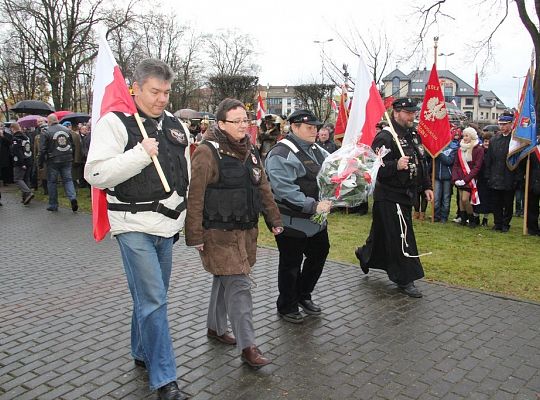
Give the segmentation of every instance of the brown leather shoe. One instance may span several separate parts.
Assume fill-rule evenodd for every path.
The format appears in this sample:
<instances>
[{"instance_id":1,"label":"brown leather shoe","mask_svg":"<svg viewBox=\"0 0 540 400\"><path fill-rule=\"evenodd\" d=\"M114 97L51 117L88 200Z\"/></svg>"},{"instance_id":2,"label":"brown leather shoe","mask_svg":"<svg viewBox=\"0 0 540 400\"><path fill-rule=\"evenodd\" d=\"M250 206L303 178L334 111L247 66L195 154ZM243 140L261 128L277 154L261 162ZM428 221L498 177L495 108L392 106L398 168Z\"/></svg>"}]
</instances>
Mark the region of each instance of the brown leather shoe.
<instances>
[{"instance_id":1,"label":"brown leather shoe","mask_svg":"<svg viewBox=\"0 0 540 400\"><path fill-rule=\"evenodd\" d=\"M258 348L255 344L251 346L246 348L242 350L241 359L249 365L254 368L259 368L266 365L271 363L271 360L263 356L262 352Z\"/></svg>"},{"instance_id":2,"label":"brown leather shoe","mask_svg":"<svg viewBox=\"0 0 540 400\"><path fill-rule=\"evenodd\" d=\"M208 329L207 333L207 337L216 339L221 342L225 344L231 345L235 345L236 341L235 337L227 332L222 335L217 335L217 332L213 330L209 329Z\"/></svg>"}]
</instances>

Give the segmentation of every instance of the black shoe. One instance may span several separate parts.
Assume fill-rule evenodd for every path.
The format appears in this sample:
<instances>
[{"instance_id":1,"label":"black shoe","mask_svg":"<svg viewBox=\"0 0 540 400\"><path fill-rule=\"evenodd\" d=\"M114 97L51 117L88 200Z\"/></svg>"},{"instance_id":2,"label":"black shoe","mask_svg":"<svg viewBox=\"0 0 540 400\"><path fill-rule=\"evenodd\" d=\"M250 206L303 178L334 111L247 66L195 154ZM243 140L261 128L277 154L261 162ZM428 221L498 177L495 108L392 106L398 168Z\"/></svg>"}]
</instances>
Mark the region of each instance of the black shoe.
<instances>
[{"instance_id":1,"label":"black shoe","mask_svg":"<svg viewBox=\"0 0 540 400\"><path fill-rule=\"evenodd\" d=\"M405 285L398 285L399 288L406 294L410 297L417 298L422 298L423 294L417 289L414 283L415 282L411 282Z\"/></svg>"},{"instance_id":2,"label":"black shoe","mask_svg":"<svg viewBox=\"0 0 540 400\"><path fill-rule=\"evenodd\" d=\"M28 193L25 197L23 201L24 206L25 205L29 204L31 200L35 197L33 193Z\"/></svg>"},{"instance_id":3,"label":"black shoe","mask_svg":"<svg viewBox=\"0 0 540 400\"><path fill-rule=\"evenodd\" d=\"M362 263L361 259L360 254L362 247L358 247L355 251L355 255L356 257L359 261L361 270L362 270L364 274L368 274L369 270L370 269L366 266L362 265Z\"/></svg>"},{"instance_id":4,"label":"black shoe","mask_svg":"<svg viewBox=\"0 0 540 400\"><path fill-rule=\"evenodd\" d=\"M494 225L492 228L492 230L497 231L502 231L502 229L500 225Z\"/></svg>"},{"instance_id":5,"label":"black shoe","mask_svg":"<svg viewBox=\"0 0 540 400\"><path fill-rule=\"evenodd\" d=\"M134 364L138 367L140 367L146 369L146 365L144 361L143 360L135 359L134 360Z\"/></svg>"},{"instance_id":6,"label":"black shoe","mask_svg":"<svg viewBox=\"0 0 540 400\"><path fill-rule=\"evenodd\" d=\"M503 226L501 230L502 233L506 233L509 232L510 226Z\"/></svg>"},{"instance_id":7,"label":"black shoe","mask_svg":"<svg viewBox=\"0 0 540 400\"><path fill-rule=\"evenodd\" d=\"M322 310L319 306L314 303L313 302L313 301L309 299L304 299L306 300L301 300L300 299L299 304L302 308L306 314L313 315L320 315Z\"/></svg>"},{"instance_id":8,"label":"black shoe","mask_svg":"<svg viewBox=\"0 0 540 400\"><path fill-rule=\"evenodd\" d=\"M56 212L58 211L58 208L56 207L51 206L47 207L48 212L49 211Z\"/></svg>"},{"instance_id":9,"label":"black shoe","mask_svg":"<svg viewBox=\"0 0 540 400\"><path fill-rule=\"evenodd\" d=\"M279 313L279 316L285 320L285 321L297 324L303 323L304 319L301 313L297 311L296 312L286 313L287 314Z\"/></svg>"},{"instance_id":10,"label":"black shoe","mask_svg":"<svg viewBox=\"0 0 540 400\"><path fill-rule=\"evenodd\" d=\"M190 398L185 395L180 391L176 382L175 381L167 384L163 386L158 389L158 398L165 400L186 400Z\"/></svg>"},{"instance_id":11,"label":"black shoe","mask_svg":"<svg viewBox=\"0 0 540 400\"><path fill-rule=\"evenodd\" d=\"M71 207L73 212L76 212L78 209L78 204L77 199L73 199L72 201L71 199Z\"/></svg>"}]
</instances>

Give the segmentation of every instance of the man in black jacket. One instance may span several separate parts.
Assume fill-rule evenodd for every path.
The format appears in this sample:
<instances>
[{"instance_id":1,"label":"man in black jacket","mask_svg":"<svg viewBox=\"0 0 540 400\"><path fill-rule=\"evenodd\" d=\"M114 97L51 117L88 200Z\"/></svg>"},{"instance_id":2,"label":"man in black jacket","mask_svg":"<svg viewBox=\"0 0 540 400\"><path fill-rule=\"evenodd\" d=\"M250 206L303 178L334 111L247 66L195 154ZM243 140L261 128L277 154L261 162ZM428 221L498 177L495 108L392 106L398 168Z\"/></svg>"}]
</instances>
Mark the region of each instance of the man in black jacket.
<instances>
[{"instance_id":1,"label":"man in black jacket","mask_svg":"<svg viewBox=\"0 0 540 400\"><path fill-rule=\"evenodd\" d=\"M47 175L49 202L48 211L58 211L57 181L59 176L61 176L65 191L66 196L69 198L73 212L78 211L78 205L72 177L73 147L74 149L73 139L70 130L59 124L58 117L54 114L48 115L48 121L49 129L41 136L41 148L39 162L39 166L41 169L46 161L47 167Z\"/></svg>"},{"instance_id":2,"label":"man in black jacket","mask_svg":"<svg viewBox=\"0 0 540 400\"><path fill-rule=\"evenodd\" d=\"M11 149L13 164L14 165L13 170L14 180L21 191L22 197L22 203L26 205L30 202L34 195L28 186L29 181L32 168L32 149L29 137L24 133L18 123L13 123L11 127L13 138Z\"/></svg>"},{"instance_id":3,"label":"man in black jacket","mask_svg":"<svg viewBox=\"0 0 540 400\"><path fill-rule=\"evenodd\" d=\"M371 146L376 151L383 147L391 151L382 159L384 163L379 169L374 193L373 220L369 236L364 246L358 248L355 253L360 262L361 270L367 274L370 268L381 269L386 271L390 280L396 283L405 294L411 297L419 298L423 295L415 286L414 281L423 278L424 272L418 254L413 228L411 215L413 199L421 189L429 202L433 200L433 193L429 176L426 170L425 154L420 137L413 129L415 113L419 108L411 98L401 98L393 102L393 112L391 120L404 154L402 156L390 131L386 128L377 134Z\"/></svg>"},{"instance_id":4,"label":"man in black jacket","mask_svg":"<svg viewBox=\"0 0 540 400\"><path fill-rule=\"evenodd\" d=\"M517 171L513 171L508 168L507 163L508 151L511 138L513 115L509 113L503 113L498 120L500 131L491 141L484 160L486 168L485 174L488 181L488 187L493 190L493 203L494 225L493 230L508 233L513 212L513 201L518 181Z\"/></svg>"}]
</instances>

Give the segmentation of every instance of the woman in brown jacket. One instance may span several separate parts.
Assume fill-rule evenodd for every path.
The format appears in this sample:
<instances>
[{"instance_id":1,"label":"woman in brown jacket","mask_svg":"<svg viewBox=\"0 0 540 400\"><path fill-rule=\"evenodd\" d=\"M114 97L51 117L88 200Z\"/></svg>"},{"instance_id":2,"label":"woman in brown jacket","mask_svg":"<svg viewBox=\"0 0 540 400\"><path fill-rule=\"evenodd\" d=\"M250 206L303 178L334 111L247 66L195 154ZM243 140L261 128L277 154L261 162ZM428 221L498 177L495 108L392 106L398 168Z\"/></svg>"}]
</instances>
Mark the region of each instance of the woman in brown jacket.
<instances>
[{"instance_id":1,"label":"woman in brown jacket","mask_svg":"<svg viewBox=\"0 0 540 400\"><path fill-rule=\"evenodd\" d=\"M258 153L253 146L247 133L249 122L244 104L234 99L225 99L220 103L216 112L217 124L207 130L201 143L192 155L190 186L188 200L185 232L187 245L196 247L199 251L204 268L214 276L207 318L208 336L227 344L235 344L242 353L242 360L256 368L271 363L255 345L255 338L252 316L251 280L249 275L256 259L259 214L263 214L267 225L276 236L283 231L280 214L276 205ZM234 337L227 333L227 316L230 321Z\"/></svg>"}]
</instances>

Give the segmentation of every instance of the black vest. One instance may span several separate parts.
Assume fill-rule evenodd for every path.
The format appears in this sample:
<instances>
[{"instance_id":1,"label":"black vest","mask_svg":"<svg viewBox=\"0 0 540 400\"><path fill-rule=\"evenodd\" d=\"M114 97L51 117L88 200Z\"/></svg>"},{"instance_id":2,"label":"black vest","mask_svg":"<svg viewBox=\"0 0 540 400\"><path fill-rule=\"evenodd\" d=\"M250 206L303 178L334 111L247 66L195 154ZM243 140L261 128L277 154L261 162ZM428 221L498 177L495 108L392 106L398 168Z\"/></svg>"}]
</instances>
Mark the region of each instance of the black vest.
<instances>
[{"instance_id":1,"label":"black vest","mask_svg":"<svg viewBox=\"0 0 540 400\"><path fill-rule=\"evenodd\" d=\"M174 117L164 113L160 130L156 121L151 118L146 118L143 123L149 138L155 138L159 144L158 159L172 192L165 192L155 166L151 163L135 176L115 186L114 192L108 192L122 202L127 203L134 203L156 201L167 198L176 190L180 196L185 196L188 186L188 170L185 150L188 144L187 135L179 121ZM128 142L124 151L130 150L143 140L143 138L134 116L128 116L120 112L115 112L125 126L128 134Z\"/></svg>"},{"instance_id":2,"label":"black vest","mask_svg":"<svg viewBox=\"0 0 540 400\"><path fill-rule=\"evenodd\" d=\"M216 183L207 185L205 193L203 220L204 229L243 230L251 229L257 225L260 212L262 211L259 189L262 175L262 166L258 152L251 145L251 153L245 162L218 151L213 144L207 141L203 141L212 151L218 165L219 179Z\"/></svg>"},{"instance_id":3,"label":"black vest","mask_svg":"<svg viewBox=\"0 0 540 400\"><path fill-rule=\"evenodd\" d=\"M54 125L49 128L47 135L48 140L47 145L47 158L48 162L59 163L65 162L69 162L73 161L73 141L71 133L60 129L53 131L52 127L54 127Z\"/></svg>"},{"instance_id":4,"label":"black vest","mask_svg":"<svg viewBox=\"0 0 540 400\"><path fill-rule=\"evenodd\" d=\"M317 175L325 158L318 145L312 143L311 147L317 161L316 162L305 152L290 134L285 139L290 141L297 147L298 151L294 152L295 155L302 164L306 171L306 175L297 178L294 182L300 187L300 191L309 197L319 200L319 190L317 182ZM311 214L302 213L302 208L289 202L283 198L280 202L276 198L276 203L280 210L281 214L301 218L312 218ZM289 146L279 141L272 150L272 153L287 158L289 153L293 151Z\"/></svg>"}]
</instances>

